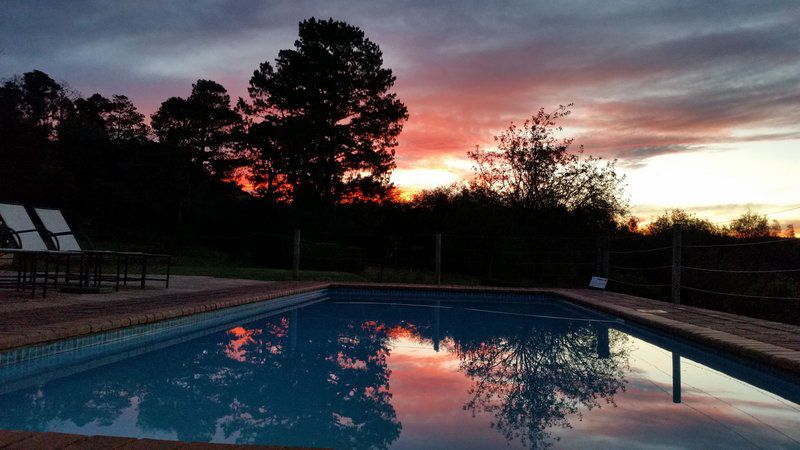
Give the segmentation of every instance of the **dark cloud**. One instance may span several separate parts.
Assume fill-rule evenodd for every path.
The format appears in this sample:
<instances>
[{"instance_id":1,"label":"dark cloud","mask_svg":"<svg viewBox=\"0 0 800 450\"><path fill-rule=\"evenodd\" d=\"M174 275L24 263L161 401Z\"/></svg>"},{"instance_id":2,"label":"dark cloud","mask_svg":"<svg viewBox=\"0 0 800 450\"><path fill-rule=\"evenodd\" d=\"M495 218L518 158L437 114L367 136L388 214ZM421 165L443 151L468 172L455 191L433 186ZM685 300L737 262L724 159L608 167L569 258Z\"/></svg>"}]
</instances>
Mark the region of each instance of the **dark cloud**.
<instances>
[{"instance_id":1,"label":"dark cloud","mask_svg":"<svg viewBox=\"0 0 800 450\"><path fill-rule=\"evenodd\" d=\"M661 146L640 147L632 149L621 154L620 157L624 159L629 165L640 163L641 160L661 155L686 152L699 150L701 148L685 145L659 145Z\"/></svg>"}]
</instances>

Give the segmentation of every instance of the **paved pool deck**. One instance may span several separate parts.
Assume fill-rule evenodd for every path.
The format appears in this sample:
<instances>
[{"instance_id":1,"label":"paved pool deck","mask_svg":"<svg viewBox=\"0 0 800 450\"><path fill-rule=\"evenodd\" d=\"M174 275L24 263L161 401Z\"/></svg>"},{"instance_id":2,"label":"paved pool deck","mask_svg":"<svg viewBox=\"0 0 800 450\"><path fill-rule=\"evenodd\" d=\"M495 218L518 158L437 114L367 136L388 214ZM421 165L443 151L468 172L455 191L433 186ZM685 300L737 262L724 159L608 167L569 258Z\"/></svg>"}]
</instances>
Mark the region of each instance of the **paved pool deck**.
<instances>
[{"instance_id":1,"label":"paved pool deck","mask_svg":"<svg viewBox=\"0 0 800 450\"><path fill-rule=\"evenodd\" d=\"M104 436L90 436L50 432L36 432L0 430L0 449L9 450L104 450L109 449L132 450L229 450L237 449L256 450L303 450L303 447L216 444L206 443L192 443L173 441Z\"/></svg>"},{"instance_id":2,"label":"paved pool deck","mask_svg":"<svg viewBox=\"0 0 800 450\"><path fill-rule=\"evenodd\" d=\"M108 294L53 294L44 299L0 290L0 351L48 342L56 340L194 314L332 287L413 290L433 290L457 292L550 293L562 296L574 303L617 316L631 322L658 329L668 335L699 343L724 355L747 361L768 369L773 369L800 380L800 326L778 323L694 307L678 305L629 295L586 289L533 289L364 283L314 282L269 282L184 276L173 276L170 288L126 289ZM234 448L238 447L123 438L91 437L50 433L0 431L0 448ZM283 447L246 447L251 448L287 448Z\"/></svg>"},{"instance_id":3,"label":"paved pool deck","mask_svg":"<svg viewBox=\"0 0 800 450\"><path fill-rule=\"evenodd\" d=\"M0 351L134 325L142 324L276 298L282 296L325 288L330 283L276 282L267 282L194 276L173 276L169 290L159 287L143 289L129 288L116 292L97 294L73 294L53 293L44 298L0 290Z\"/></svg>"}]
</instances>

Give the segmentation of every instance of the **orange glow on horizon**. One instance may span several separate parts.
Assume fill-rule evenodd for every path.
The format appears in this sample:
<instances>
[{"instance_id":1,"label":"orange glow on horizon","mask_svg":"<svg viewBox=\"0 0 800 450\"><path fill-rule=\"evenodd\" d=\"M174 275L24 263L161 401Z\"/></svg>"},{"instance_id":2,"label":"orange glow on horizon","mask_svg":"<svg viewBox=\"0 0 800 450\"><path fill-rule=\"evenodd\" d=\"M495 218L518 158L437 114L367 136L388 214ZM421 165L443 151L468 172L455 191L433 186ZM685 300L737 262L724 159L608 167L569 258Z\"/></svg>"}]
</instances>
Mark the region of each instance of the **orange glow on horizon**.
<instances>
[{"instance_id":1,"label":"orange glow on horizon","mask_svg":"<svg viewBox=\"0 0 800 450\"><path fill-rule=\"evenodd\" d=\"M408 323L401 323L387 330L387 334L389 338L396 339L402 339L421 340L420 335L415 325Z\"/></svg>"}]
</instances>

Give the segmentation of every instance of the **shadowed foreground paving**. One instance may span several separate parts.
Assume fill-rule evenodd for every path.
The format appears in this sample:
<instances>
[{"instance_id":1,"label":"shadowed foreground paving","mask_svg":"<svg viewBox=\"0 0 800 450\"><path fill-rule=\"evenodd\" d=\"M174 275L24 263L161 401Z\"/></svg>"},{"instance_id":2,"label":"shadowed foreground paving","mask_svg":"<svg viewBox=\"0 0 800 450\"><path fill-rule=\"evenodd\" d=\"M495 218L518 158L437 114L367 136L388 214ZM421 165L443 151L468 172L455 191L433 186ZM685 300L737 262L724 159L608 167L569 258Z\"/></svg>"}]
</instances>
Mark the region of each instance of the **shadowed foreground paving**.
<instances>
[{"instance_id":1,"label":"shadowed foreground paving","mask_svg":"<svg viewBox=\"0 0 800 450\"><path fill-rule=\"evenodd\" d=\"M16 449L24 450L51 449L77 450L102 449L147 450L222 450L237 449L260 450L302 450L302 447L216 444L206 443L190 443L158 440L103 436L88 436L50 432L42 433L36 432L0 430L0 448L9 450Z\"/></svg>"},{"instance_id":2,"label":"shadowed foreground paving","mask_svg":"<svg viewBox=\"0 0 800 450\"><path fill-rule=\"evenodd\" d=\"M5 293L5 299L0 292L0 350L40 343L134 325L147 323L280 297L288 294L305 292L326 287L329 283L303 282L267 282L199 277L174 276L170 289L128 289L106 294L56 294L43 299Z\"/></svg>"}]
</instances>

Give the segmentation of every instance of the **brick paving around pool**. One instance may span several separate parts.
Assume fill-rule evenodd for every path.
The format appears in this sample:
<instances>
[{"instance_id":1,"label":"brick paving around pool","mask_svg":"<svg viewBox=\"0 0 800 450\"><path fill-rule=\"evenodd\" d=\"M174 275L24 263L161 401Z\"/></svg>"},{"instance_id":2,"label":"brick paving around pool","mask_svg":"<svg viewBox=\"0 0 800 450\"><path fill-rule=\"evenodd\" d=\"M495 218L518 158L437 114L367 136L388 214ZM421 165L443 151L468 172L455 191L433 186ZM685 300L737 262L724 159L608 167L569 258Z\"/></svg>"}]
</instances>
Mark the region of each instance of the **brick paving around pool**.
<instances>
[{"instance_id":1,"label":"brick paving around pool","mask_svg":"<svg viewBox=\"0 0 800 450\"><path fill-rule=\"evenodd\" d=\"M762 366L778 369L792 375L800 381L800 326L757 319L739 315L683 305L679 305L628 295L590 290L562 289L553 289L552 292L563 296L575 303L660 330L666 335L700 343L705 346L735 358L757 363Z\"/></svg>"},{"instance_id":2,"label":"brick paving around pool","mask_svg":"<svg viewBox=\"0 0 800 450\"><path fill-rule=\"evenodd\" d=\"M156 288L143 290L132 288L106 294L53 294L45 298L6 294L6 298L0 293L0 351L134 325L142 324L277 298L286 295L311 291L327 287L329 283L299 282L264 282L245 280L220 279L209 277L173 276L170 289Z\"/></svg>"},{"instance_id":3,"label":"brick paving around pool","mask_svg":"<svg viewBox=\"0 0 800 450\"><path fill-rule=\"evenodd\" d=\"M574 303L662 331L666 335L700 343L711 350L770 369L775 369L800 380L800 326L789 325L688 306L679 305L617 293L585 289L531 289L362 283L298 282L266 282L182 276L174 276L170 289L129 289L107 294L56 294L44 299L27 297L0 291L0 351L129 326L153 322L332 287L413 290L433 290L453 292L550 293L559 295ZM60 434L0 431L0 448L226 448L222 446L124 438L93 437ZM18 442L28 444L19 446L10 440L21 438L22 434L31 435ZM33 445L42 440L52 439L47 446L37 447ZM112 439L113 444L105 445L91 439ZM281 447L247 447L252 448L285 448ZM74 438L69 443L57 444Z\"/></svg>"},{"instance_id":4,"label":"brick paving around pool","mask_svg":"<svg viewBox=\"0 0 800 450\"><path fill-rule=\"evenodd\" d=\"M237 449L258 450L303 450L303 447L216 444L204 443L192 443L173 441L104 436L90 436L50 432L36 432L0 430L0 449L17 450L92 450L96 449L145 450L229 450Z\"/></svg>"}]
</instances>

